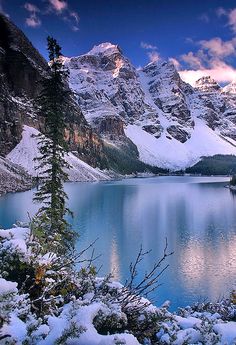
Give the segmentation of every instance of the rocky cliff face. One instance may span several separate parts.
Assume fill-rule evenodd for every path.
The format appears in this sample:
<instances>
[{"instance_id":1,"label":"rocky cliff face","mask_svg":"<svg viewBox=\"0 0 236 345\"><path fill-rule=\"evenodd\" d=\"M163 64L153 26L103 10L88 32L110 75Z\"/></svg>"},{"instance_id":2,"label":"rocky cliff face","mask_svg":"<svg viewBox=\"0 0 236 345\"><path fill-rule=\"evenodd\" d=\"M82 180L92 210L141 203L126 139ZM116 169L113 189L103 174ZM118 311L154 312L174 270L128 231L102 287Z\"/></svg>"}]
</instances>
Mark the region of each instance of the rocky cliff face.
<instances>
[{"instance_id":1,"label":"rocky cliff face","mask_svg":"<svg viewBox=\"0 0 236 345\"><path fill-rule=\"evenodd\" d=\"M11 151L21 139L23 125L28 125L43 131L43 119L40 115L35 113L34 101L40 92L40 81L47 76L48 70L48 64L36 49L32 45L23 33L11 22L7 19L4 15L0 14L0 155L6 155ZM70 113L67 117L67 122L66 137L69 143L70 149L74 151L84 160L93 165L99 165L104 160L103 147L102 142L86 121L78 105L72 103Z\"/></svg>"},{"instance_id":2,"label":"rocky cliff face","mask_svg":"<svg viewBox=\"0 0 236 345\"><path fill-rule=\"evenodd\" d=\"M117 46L110 43L105 43L94 47L88 54L73 58L64 58L64 65L70 70L69 84L74 92L87 120L96 130L100 134L115 136L124 136L122 124L137 121L146 114L147 115L154 111L145 101L145 94L140 85L138 73L129 61L122 54L121 49Z\"/></svg>"},{"instance_id":3,"label":"rocky cliff face","mask_svg":"<svg viewBox=\"0 0 236 345\"><path fill-rule=\"evenodd\" d=\"M7 154L19 141L21 137L22 127L22 123L38 125L32 105L32 99L37 95L39 90L38 83L41 79L43 74L47 72L47 63L33 47L21 31L4 16L0 13L0 153L3 155Z\"/></svg>"}]
</instances>

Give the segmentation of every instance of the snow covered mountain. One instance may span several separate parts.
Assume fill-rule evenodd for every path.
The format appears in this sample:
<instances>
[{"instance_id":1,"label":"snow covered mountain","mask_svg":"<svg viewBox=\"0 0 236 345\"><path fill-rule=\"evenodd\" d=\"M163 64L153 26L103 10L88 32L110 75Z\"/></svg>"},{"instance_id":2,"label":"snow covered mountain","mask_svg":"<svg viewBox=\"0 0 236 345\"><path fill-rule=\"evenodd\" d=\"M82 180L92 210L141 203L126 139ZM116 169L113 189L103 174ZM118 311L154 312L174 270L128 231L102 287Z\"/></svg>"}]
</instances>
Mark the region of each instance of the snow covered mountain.
<instances>
[{"instance_id":1,"label":"snow covered mountain","mask_svg":"<svg viewBox=\"0 0 236 345\"><path fill-rule=\"evenodd\" d=\"M74 92L86 119L93 128L105 140L117 147L128 138L135 144L138 150L139 159L148 164L174 170L183 169L194 164L200 160L202 156L211 156L217 154L236 154L236 83L221 88L214 80L207 76L200 79L196 84L195 88L182 81L173 64L169 62L152 62L140 70L135 69L129 60L123 56L121 48L110 43L101 43L86 54L70 58L62 57L62 61L69 71L69 85Z\"/></svg>"},{"instance_id":2,"label":"snow covered mountain","mask_svg":"<svg viewBox=\"0 0 236 345\"><path fill-rule=\"evenodd\" d=\"M111 43L103 43L96 46L86 54L76 57L61 57L62 62L69 71L68 85L74 91L76 102L71 105L72 112L67 118L66 137L71 151L75 151L77 156L85 162L94 167L113 169L118 172L129 173L136 171L143 171L151 166L174 170L184 169L195 164L204 156L211 156L217 154L236 154L236 82L222 88L209 77L203 77L197 82L195 88L182 81L173 64L169 62L153 62L141 69L136 69L128 59L124 56L120 47ZM47 63L22 32L7 18L0 13L0 42L0 156L10 155L22 139L23 126L32 127L43 132L44 126L43 117L35 110L34 101L40 90L40 82L47 73ZM32 161L27 159L21 165L30 171ZM79 164L81 170L83 165ZM73 163L77 166L77 161Z\"/></svg>"},{"instance_id":3,"label":"snow covered mountain","mask_svg":"<svg viewBox=\"0 0 236 345\"><path fill-rule=\"evenodd\" d=\"M33 159L40 156L39 150L39 146L38 141L36 136L39 134L39 131L32 127L24 126L22 138L18 145L7 155L7 159L11 162L21 167L31 176L36 177L40 172L36 170L37 162ZM105 173L98 169L92 167L78 158L71 152L66 154L65 158L67 162L71 168L66 170L69 177L69 181L91 181L108 180L111 178Z\"/></svg>"}]
</instances>

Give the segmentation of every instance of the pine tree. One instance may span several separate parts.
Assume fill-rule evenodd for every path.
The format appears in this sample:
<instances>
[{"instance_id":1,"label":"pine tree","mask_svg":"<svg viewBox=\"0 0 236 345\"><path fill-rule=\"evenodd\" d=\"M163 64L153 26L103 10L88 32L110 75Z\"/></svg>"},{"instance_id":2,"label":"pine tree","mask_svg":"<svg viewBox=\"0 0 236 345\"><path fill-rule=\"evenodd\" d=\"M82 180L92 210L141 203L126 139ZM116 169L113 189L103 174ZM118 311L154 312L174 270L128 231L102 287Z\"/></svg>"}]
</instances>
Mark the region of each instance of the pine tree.
<instances>
[{"instance_id":1,"label":"pine tree","mask_svg":"<svg viewBox=\"0 0 236 345\"><path fill-rule=\"evenodd\" d=\"M69 225L65 219L66 214L71 213L66 206L67 195L64 190L63 183L68 179L68 175L65 173L64 168L70 168L65 159L66 144L64 135L65 131L65 111L69 106L71 95L65 83L66 72L62 70L62 65L60 61L61 48L53 37L47 37L50 66L50 71L49 75L42 83L42 89L38 99L39 108L45 119L45 135L40 134L38 137L40 156L35 159L38 161L37 169L39 170L39 177L42 183L39 188L34 197L34 201L42 203L42 207L39 210L34 221L34 225L37 224L37 228L43 231L44 238L51 247L53 244L57 251L62 251L70 248L73 244L73 233L70 229Z\"/></svg>"}]
</instances>

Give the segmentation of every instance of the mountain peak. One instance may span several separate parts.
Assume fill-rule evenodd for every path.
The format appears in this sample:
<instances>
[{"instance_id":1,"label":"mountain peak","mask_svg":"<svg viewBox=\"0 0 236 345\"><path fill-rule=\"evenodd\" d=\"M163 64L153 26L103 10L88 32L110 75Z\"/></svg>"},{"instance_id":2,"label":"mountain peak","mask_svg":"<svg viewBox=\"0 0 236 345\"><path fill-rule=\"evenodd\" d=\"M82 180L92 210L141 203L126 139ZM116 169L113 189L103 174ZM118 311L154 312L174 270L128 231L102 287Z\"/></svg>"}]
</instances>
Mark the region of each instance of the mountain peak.
<instances>
[{"instance_id":1,"label":"mountain peak","mask_svg":"<svg viewBox=\"0 0 236 345\"><path fill-rule=\"evenodd\" d=\"M195 88L200 91L207 92L217 91L221 88L217 82L212 78L209 76L204 76L202 77L196 81Z\"/></svg>"},{"instance_id":2,"label":"mountain peak","mask_svg":"<svg viewBox=\"0 0 236 345\"><path fill-rule=\"evenodd\" d=\"M115 45L109 42L105 42L98 45L95 45L88 53L88 55L110 55L120 53L118 54L123 53L118 45Z\"/></svg>"},{"instance_id":3,"label":"mountain peak","mask_svg":"<svg viewBox=\"0 0 236 345\"><path fill-rule=\"evenodd\" d=\"M236 94L236 80L233 81L224 87L223 87L222 91L224 92L222 93L232 94Z\"/></svg>"}]
</instances>

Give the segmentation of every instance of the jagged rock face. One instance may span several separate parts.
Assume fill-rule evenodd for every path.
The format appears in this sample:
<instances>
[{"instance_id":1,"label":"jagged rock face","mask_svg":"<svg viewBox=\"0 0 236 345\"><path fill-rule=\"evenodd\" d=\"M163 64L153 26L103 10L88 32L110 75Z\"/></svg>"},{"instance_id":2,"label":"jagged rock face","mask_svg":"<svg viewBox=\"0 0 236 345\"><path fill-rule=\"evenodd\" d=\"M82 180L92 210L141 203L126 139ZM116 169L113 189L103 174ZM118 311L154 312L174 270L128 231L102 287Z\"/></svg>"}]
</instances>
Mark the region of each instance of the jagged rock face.
<instances>
[{"instance_id":1,"label":"jagged rock face","mask_svg":"<svg viewBox=\"0 0 236 345\"><path fill-rule=\"evenodd\" d=\"M236 139L236 130L235 126L236 122L236 104L235 83L232 83L222 88L212 78L208 77L201 77L196 83L195 91L193 95L189 98L190 111L198 117L204 119L209 127L214 130L217 130L221 135Z\"/></svg>"},{"instance_id":2,"label":"jagged rock face","mask_svg":"<svg viewBox=\"0 0 236 345\"><path fill-rule=\"evenodd\" d=\"M97 132L110 138L124 135L122 124L140 124L145 131L152 134L157 138L161 136L164 130L159 118L160 115L164 116L169 122L169 128L166 132L167 135L185 142L191 134L189 130L194 126L194 122L192 118L186 102L186 95L190 94L194 91L190 86L182 81L172 63L151 63L138 73L126 57L122 55L121 49L117 46L110 43L104 43L96 46L88 53L79 57L69 58L63 58L63 62L70 72L69 81L70 86L75 93L78 101L88 122L95 128ZM177 133L174 133L173 128L177 121Z\"/></svg>"},{"instance_id":3,"label":"jagged rock face","mask_svg":"<svg viewBox=\"0 0 236 345\"><path fill-rule=\"evenodd\" d=\"M23 125L31 126L43 131L44 124L43 117L35 113L35 109L33 101L39 95L41 82L48 74L48 64L36 49L32 45L23 33L9 20L4 15L0 14L0 155L6 155L11 151L21 139ZM67 115L67 124L66 137L68 141L70 149L76 151L80 158L93 165L99 164L104 158L102 141L91 128L88 124L77 104L71 104L71 110L69 115Z\"/></svg>"},{"instance_id":4,"label":"jagged rock face","mask_svg":"<svg viewBox=\"0 0 236 345\"><path fill-rule=\"evenodd\" d=\"M195 89L202 92L208 92L206 93L212 92L219 91L221 88L214 79L213 79L209 76L205 76L196 81Z\"/></svg>"},{"instance_id":5,"label":"jagged rock face","mask_svg":"<svg viewBox=\"0 0 236 345\"><path fill-rule=\"evenodd\" d=\"M94 123L99 133L103 136L110 139L111 140L116 140L120 138L118 137L123 137L125 136L124 129L124 121L119 117L112 116L108 116L104 118L102 117L101 119L99 118L94 119Z\"/></svg>"},{"instance_id":6,"label":"jagged rock face","mask_svg":"<svg viewBox=\"0 0 236 345\"><path fill-rule=\"evenodd\" d=\"M186 99L187 95L191 95L193 91L192 87L182 81L173 64L169 62L154 62L149 64L140 72L141 80L145 80L146 85L144 87L149 93L159 113L162 112L162 116L168 121L168 125L164 124L165 130L164 132L163 127L159 122L159 125L154 125L160 130L153 135L157 138L161 137L162 133L169 139L173 138L183 143L187 141L191 136L191 130L194 126L194 122L187 104ZM146 130L145 126L143 129Z\"/></svg>"},{"instance_id":7,"label":"jagged rock face","mask_svg":"<svg viewBox=\"0 0 236 345\"><path fill-rule=\"evenodd\" d=\"M167 128L167 132L174 138L182 143L184 143L191 137L190 133L189 133L180 126L176 125L172 125Z\"/></svg>"},{"instance_id":8,"label":"jagged rock face","mask_svg":"<svg viewBox=\"0 0 236 345\"><path fill-rule=\"evenodd\" d=\"M0 153L3 155L7 154L20 140L22 131L22 123L37 126L38 121L36 121L31 99L36 96L40 90L38 83L42 78L41 74L47 70L47 63L33 47L21 31L4 16L0 14Z\"/></svg>"},{"instance_id":9,"label":"jagged rock face","mask_svg":"<svg viewBox=\"0 0 236 345\"><path fill-rule=\"evenodd\" d=\"M185 83L182 81L173 64L166 62L161 63L151 63L144 68L143 72L149 80L148 83L149 91L156 106L161 109L167 118L170 119L177 120L181 124L192 124L191 114L186 103L185 95L184 91L186 87Z\"/></svg>"},{"instance_id":10,"label":"jagged rock face","mask_svg":"<svg viewBox=\"0 0 236 345\"><path fill-rule=\"evenodd\" d=\"M69 83L75 94L83 112L87 120L99 133L111 135L124 135L121 125L121 121L114 121L114 117L121 119L124 124L134 122L140 119L144 114L155 113L151 107L145 101L145 94L141 87L138 74L133 66L123 55L119 47L109 43L105 43L93 48L88 54L73 58L64 58L64 64L70 71Z\"/></svg>"}]
</instances>

